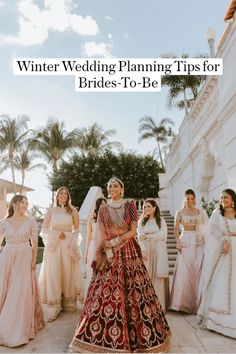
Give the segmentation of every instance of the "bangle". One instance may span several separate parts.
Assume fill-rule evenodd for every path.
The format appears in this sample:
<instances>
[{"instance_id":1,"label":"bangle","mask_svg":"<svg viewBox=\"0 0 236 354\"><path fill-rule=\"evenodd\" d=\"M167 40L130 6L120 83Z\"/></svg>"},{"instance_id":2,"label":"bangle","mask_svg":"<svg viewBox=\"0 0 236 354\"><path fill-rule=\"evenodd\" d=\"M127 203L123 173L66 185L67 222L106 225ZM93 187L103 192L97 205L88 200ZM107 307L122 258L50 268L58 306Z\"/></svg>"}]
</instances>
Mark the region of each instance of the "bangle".
<instances>
[{"instance_id":1,"label":"bangle","mask_svg":"<svg viewBox=\"0 0 236 354\"><path fill-rule=\"evenodd\" d=\"M110 243L112 247L115 247L122 243L120 237L118 236L110 240Z\"/></svg>"},{"instance_id":2,"label":"bangle","mask_svg":"<svg viewBox=\"0 0 236 354\"><path fill-rule=\"evenodd\" d=\"M108 259L111 258L113 258L114 255L112 249L108 248L109 249L105 249L106 255Z\"/></svg>"}]
</instances>

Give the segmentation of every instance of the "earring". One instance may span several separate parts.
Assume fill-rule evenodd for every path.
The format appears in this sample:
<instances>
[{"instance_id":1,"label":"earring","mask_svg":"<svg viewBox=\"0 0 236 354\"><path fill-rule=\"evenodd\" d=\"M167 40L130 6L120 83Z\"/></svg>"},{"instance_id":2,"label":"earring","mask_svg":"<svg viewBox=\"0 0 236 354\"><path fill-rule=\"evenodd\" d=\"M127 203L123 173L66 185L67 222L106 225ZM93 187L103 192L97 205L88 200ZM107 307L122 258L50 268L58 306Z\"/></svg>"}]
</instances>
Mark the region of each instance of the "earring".
<instances>
[{"instance_id":1,"label":"earring","mask_svg":"<svg viewBox=\"0 0 236 354\"><path fill-rule=\"evenodd\" d=\"M232 208L234 208L234 202L232 202Z\"/></svg>"},{"instance_id":2,"label":"earring","mask_svg":"<svg viewBox=\"0 0 236 354\"><path fill-rule=\"evenodd\" d=\"M122 199L124 196L124 192L122 190L121 195Z\"/></svg>"}]
</instances>

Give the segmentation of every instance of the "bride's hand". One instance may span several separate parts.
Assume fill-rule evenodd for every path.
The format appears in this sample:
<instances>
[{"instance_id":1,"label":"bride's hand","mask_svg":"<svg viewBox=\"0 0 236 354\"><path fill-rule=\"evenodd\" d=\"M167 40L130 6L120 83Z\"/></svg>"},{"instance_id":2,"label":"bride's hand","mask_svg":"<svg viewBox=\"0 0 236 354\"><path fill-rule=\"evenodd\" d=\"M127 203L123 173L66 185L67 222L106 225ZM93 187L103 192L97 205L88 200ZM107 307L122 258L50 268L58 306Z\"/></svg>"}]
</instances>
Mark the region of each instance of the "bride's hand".
<instances>
[{"instance_id":1,"label":"bride's hand","mask_svg":"<svg viewBox=\"0 0 236 354\"><path fill-rule=\"evenodd\" d=\"M105 241L104 246L104 248L108 249L106 248L112 248L110 241Z\"/></svg>"}]
</instances>

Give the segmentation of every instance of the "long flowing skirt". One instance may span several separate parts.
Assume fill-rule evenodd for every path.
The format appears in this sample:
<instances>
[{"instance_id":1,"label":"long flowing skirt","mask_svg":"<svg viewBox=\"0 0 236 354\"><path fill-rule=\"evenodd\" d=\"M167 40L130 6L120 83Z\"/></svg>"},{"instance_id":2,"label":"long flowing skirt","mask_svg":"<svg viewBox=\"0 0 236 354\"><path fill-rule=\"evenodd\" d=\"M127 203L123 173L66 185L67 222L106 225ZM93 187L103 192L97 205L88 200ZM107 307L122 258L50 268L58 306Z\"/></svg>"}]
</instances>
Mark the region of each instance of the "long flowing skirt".
<instances>
[{"instance_id":1,"label":"long flowing skirt","mask_svg":"<svg viewBox=\"0 0 236 354\"><path fill-rule=\"evenodd\" d=\"M196 241L197 236L195 231L184 231L180 238L184 246L181 251L181 253L178 253L173 280L171 291L170 300L170 309L178 311L182 311L195 314L199 306L200 299L201 295L201 291L199 288L201 274L203 261L204 251L204 246L197 246Z\"/></svg>"},{"instance_id":2,"label":"long flowing skirt","mask_svg":"<svg viewBox=\"0 0 236 354\"><path fill-rule=\"evenodd\" d=\"M170 297L169 288L169 278L155 278L152 282L153 286L163 310L166 311L166 309L169 303L169 295Z\"/></svg>"},{"instance_id":3,"label":"long flowing skirt","mask_svg":"<svg viewBox=\"0 0 236 354\"><path fill-rule=\"evenodd\" d=\"M89 287L85 304L78 327L71 345L73 350L79 352L132 352L136 351L147 352L159 352L167 350L170 333L169 327L141 257L141 251L139 246L135 240L131 239L120 249L115 254L112 265L107 264L103 270L95 270Z\"/></svg>"},{"instance_id":4,"label":"long flowing skirt","mask_svg":"<svg viewBox=\"0 0 236 354\"><path fill-rule=\"evenodd\" d=\"M42 302L43 304L47 304L48 308L48 314L49 318L56 318L62 308L67 311L74 310L76 306L76 301L82 297L82 272L80 268L80 262L71 258L68 250L69 238L59 241L54 251L50 252L45 246L43 261L39 277L39 284Z\"/></svg>"},{"instance_id":5,"label":"long flowing skirt","mask_svg":"<svg viewBox=\"0 0 236 354\"><path fill-rule=\"evenodd\" d=\"M29 340L34 338L36 333L44 324L42 308L40 303L38 289L36 272L33 272L31 268L32 256L32 249L29 244L23 242L22 244L6 245L0 256L0 345L11 347L15 347L29 342Z\"/></svg>"},{"instance_id":6,"label":"long flowing skirt","mask_svg":"<svg viewBox=\"0 0 236 354\"><path fill-rule=\"evenodd\" d=\"M220 250L211 270L202 299L198 314L202 319L202 327L210 329L230 337L236 338L236 237L231 237L232 247L232 251L227 255L220 253Z\"/></svg>"}]
</instances>

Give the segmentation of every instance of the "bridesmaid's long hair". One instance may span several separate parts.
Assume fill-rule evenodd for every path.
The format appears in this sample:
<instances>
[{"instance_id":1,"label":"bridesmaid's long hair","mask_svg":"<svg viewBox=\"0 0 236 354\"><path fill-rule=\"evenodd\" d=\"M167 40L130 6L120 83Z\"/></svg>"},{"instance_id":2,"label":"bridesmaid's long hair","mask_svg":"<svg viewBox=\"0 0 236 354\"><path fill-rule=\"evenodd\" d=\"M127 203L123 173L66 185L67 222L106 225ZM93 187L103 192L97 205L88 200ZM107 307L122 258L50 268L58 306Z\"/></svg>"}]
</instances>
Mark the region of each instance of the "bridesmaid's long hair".
<instances>
[{"instance_id":1,"label":"bridesmaid's long hair","mask_svg":"<svg viewBox=\"0 0 236 354\"><path fill-rule=\"evenodd\" d=\"M93 218L95 221L96 223L97 221L98 212L102 202L105 201L103 202L107 203L107 200L105 198L101 197L97 199L95 203L95 207L93 213Z\"/></svg>"},{"instance_id":2,"label":"bridesmaid's long hair","mask_svg":"<svg viewBox=\"0 0 236 354\"><path fill-rule=\"evenodd\" d=\"M156 220L156 222L159 228L161 228L161 218L160 211L159 207L154 199L146 199L143 205L144 207L147 202L151 204L152 206L156 208L154 213L154 217ZM148 216L143 213L142 216L142 226L144 226L147 222L149 220L149 216Z\"/></svg>"},{"instance_id":3,"label":"bridesmaid's long hair","mask_svg":"<svg viewBox=\"0 0 236 354\"><path fill-rule=\"evenodd\" d=\"M227 188L222 191L222 193L225 193L231 196L233 204L232 207L235 211L236 212L236 194L234 190ZM223 207L220 202L220 205L219 206L221 215L224 216L225 211ZM236 217L236 213L235 214L235 219Z\"/></svg>"},{"instance_id":4,"label":"bridesmaid's long hair","mask_svg":"<svg viewBox=\"0 0 236 354\"><path fill-rule=\"evenodd\" d=\"M8 213L6 218L10 218L14 213L14 209L13 206L14 204L18 204L24 199L28 200L27 199L27 197L22 195L16 195L11 199L8 209Z\"/></svg>"},{"instance_id":5,"label":"bridesmaid's long hair","mask_svg":"<svg viewBox=\"0 0 236 354\"><path fill-rule=\"evenodd\" d=\"M60 206L59 204L58 197L61 190L65 190L67 193L67 200L65 206L66 212L70 214L72 214L73 208L71 200L71 198L68 188L64 186L60 187L59 187L56 192L54 200L54 206Z\"/></svg>"}]
</instances>

